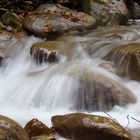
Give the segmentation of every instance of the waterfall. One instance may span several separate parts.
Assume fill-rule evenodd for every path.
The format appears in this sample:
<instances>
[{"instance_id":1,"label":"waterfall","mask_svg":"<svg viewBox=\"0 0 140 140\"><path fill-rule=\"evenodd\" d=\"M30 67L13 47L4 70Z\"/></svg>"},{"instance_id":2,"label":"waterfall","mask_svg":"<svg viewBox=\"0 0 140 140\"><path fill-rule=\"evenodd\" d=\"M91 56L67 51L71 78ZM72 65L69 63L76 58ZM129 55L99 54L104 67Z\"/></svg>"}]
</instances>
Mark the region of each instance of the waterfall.
<instances>
[{"instance_id":1,"label":"waterfall","mask_svg":"<svg viewBox=\"0 0 140 140\"><path fill-rule=\"evenodd\" d=\"M96 31L87 35L80 36L74 37L62 38L59 40L69 40L62 45L66 45L67 43L76 42L76 49L72 56L70 61L66 57L58 63L53 64L45 63L40 65L36 65L30 55L30 49L33 43L42 41L42 40L33 36L24 38L21 44L17 44L20 48L19 52L11 59L5 60L0 68L0 113L14 119L19 122L24 126L26 122L33 118L37 118L45 122L49 125L51 125L50 120L51 116L58 114L62 114L79 111L107 116L109 115L114 118L124 126L126 126L128 122L127 116L129 115L130 119L129 127L139 127L139 124L133 118L140 119L140 114L139 107L140 105L139 82L118 77L116 74L112 73L105 69L100 65L103 61L101 58L105 56L110 49L115 45L123 44L133 42L140 42L138 38L140 35L140 30L138 30L136 26L127 31L127 34L123 35L123 31L127 30L123 26L122 29L114 29L116 33L112 34L116 36L117 30L122 38L122 39L117 37L102 35L109 30L99 29ZM80 110L78 109L79 107L75 108L79 95L75 94L78 92L82 94L87 90L94 90L92 85L91 87L79 80L86 77L90 79L93 73L97 73L109 78L122 86L127 87L135 96L138 101L134 104L129 104L125 106L114 106L112 110L107 112L103 111L86 110L85 104L80 105ZM104 98L101 96L97 102L99 103L99 108L103 107L102 102ZM85 100L85 96L81 100Z\"/></svg>"}]
</instances>

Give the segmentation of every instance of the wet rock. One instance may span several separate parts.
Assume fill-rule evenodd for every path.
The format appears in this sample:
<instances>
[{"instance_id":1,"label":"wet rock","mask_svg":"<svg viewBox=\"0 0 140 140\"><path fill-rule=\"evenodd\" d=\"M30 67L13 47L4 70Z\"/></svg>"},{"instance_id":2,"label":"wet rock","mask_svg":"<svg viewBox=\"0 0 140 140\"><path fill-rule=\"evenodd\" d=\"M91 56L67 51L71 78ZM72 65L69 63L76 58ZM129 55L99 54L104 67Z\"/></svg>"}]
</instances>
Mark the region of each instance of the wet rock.
<instances>
[{"instance_id":1,"label":"wet rock","mask_svg":"<svg viewBox=\"0 0 140 140\"><path fill-rule=\"evenodd\" d=\"M0 1L0 12L3 11L3 7L5 9L9 9L10 10L19 13L17 12L22 11L22 14L24 12L25 13L34 9L39 5L43 3L46 3L46 0L38 0L40 1L32 0L11 0L13 1L9 0L3 1L4 0Z\"/></svg>"},{"instance_id":2,"label":"wet rock","mask_svg":"<svg viewBox=\"0 0 140 140\"><path fill-rule=\"evenodd\" d=\"M125 27L121 26L120 25L118 29L117 25L116 27L108 27L104 28L104 27L99 28L95 31L91 33L86 36L87 39L88 40L80 44L84 44L81 46L84 46L85 50L91 57L102 58L113 48L115 48L119 46L121 42L122 43L128 41L134 41L139 39L139 35L137 31L139 29L132 28L130 27L129 29ZM84 38L83 39L84 41Z\"/></svg>"},{"instance_id":3,"label":"wet rock","mask_svg":"<svg viewBox=\"0 0 140 140\"><path fill-rule=\"evenodd\" d=\"M139 19L140 17L140 5L139 5L136 3L134 3L134 8L132 12L133 15L131 16L135 19Z\"/></svg>"},{"instance_id":4,"label":"wet rock","mask_svg":"<svg viewBox=\"0 0 140 140\"><path fill-rule=\"evenodd\" d=\"M91 0L90 3L90 14L94 16L95 17L96 17L98 24L99 25L113 25L126 24L127 20L128 20L129 14L128 10L123 0L105 0L107 1L99 0Z\"/></svg>"},{"instance_id":5,"label":"wet rock","mask_svg":"<svg viewBox=\"0 0 140 140\"><path fill-rule=\"evenodd\" d=\"M115 66L111 63L107 61L103 61L98 65L105 69L114 74L116 73L116 71Z\"/></svg>"},{"instance_id":6,"label":"wet rock","mask_svg":"<svg viewBox=\"0 0 140 140\"><path fill-rule=\"evenodd\" d=\"M121 139L126 140L130 140L131 138L130 134L117 122L111 118L95 115L91 115L79 113L75 113L71 114L54 116L53 116L51 120L54 128L57 133L61 136L68 139L75 140L104 140L102 139L109 140L119 140Z\"/></svg>"},{"instance_id":7,"label":"wet rock","mask_svg":"<svg viewBox=\"0 0 140 140\"><path fill-rule=\"evenodd\" d=\"M131 134L133 139L131 140L140 140L140 129L139 128L135 128L133 129L128 129L128 130Z\"/></svg>"},{"instance_id":8,"label":"wet rock","mask_svg":"<svg viewBox=\"0 0 140 140\"><path fill-rule=\"evenodd\" d=\"M99 39L104 39L104 40L112 42L117 41L128 41L126 40L130 41L138 39L139 37L138 33L133 29L129 28L129 29L124 28L126 27L119 27L119 30L118 27L113 27L111 28L109 27L103 30L102 27L100 31L99 29L94 35L96 37L101 38Z\"/></svg>"},{"instance_id":9,"label":"wet rock","mask_svg":"<svg viewBox=\"0 0 140 140\"><path fill-rule=\"evenodd\" d=\"M129 14L130 18L135 19L139 18L140 16L139 11L140 13L140 1L138 0L124 0L125 3L129 11Z\"/></svg>"},{"instance_id":10,"label":"wet rock","mask_svg":"<svg viewBox=\"0 0 140 140\"><path fill-rule=\"evenodd\" d=\"M29 137L34 140L36 139L37 140L44 140L42 139L46 140L44 139L49 140L55 140L55 137L53 131L49 128L43 123L37 119L33 119L27 123L25 127L26 132L27 132Z\"/></svg>"},{"instance_id":11,"label":"wet rock","mask_svg":"<svg viewBox=\"0 0 140 140\"><path fill-rule=\"evenodd\" d=\"M29 15L25 18L23 22L23 26L31 33L37 36L43 37L47 37L48 39L52 39L57 37L65 32L76 31L81 30L79 31L84 30L97 27L96 26L96 21L94 17L91 17L91 16L84 13L80 12L73 11L69 9L59 5L47 4L48 5L43 5L38 8L36 12Z\"/></svg>"},{"instance_id":12,"label":"wet rock","mask_svg":"<svg viewBox=\"0 0 140 140\"><path fill-rule=\"evenodd\" d=\"M59 66L60 71L59 74L57 68L56 70L57 74L65 75L69 77L72 82L72 86L70 82L64 86L67 87L70 85L73 87L70 93L65 95L66 102L71 102L71 104L70 108L75 110L92 112L93 111L107 111L112 109L115 105L124 106L130 103L135 103L136 99L133 93L126 87L125 86L121 80L116 81L109 77L103 76L106 74L101 74L101 72L97 72L100 70L98 69L97 71L92 69L88 64L84 63L72 63L72 62L67 64L60 67ZM55 71L52 72L55 73Z\"/></svg>"},{"instance_id":13,"label":"wet rock","mask_svg":"<svg viewBox=\"0 0 140 140\"><path fill-rule=\"evenodd\" d=\"M47 41L49 42L43 42L34 44L31 48L30 53L31 55L35 60L37 64L40 64L44 62L54 63L55 62L59 62L60 60L61 55L62 57L61 49L60 51L59 46L61 42L51 41Z\"/></svg>"},{"instance_id":14,"label":"wet rock","mask_svg":"<svg viewBox=\"0 0 140 140\"><path fill-rule=\"evenodd\" d=\"M90 0L58 0L57 2L62 5L63 5L72 9L81 10L79 11L84 11L84 12L89 14L90 12Z\"/></svg>"},{"instance_id":15,"label":"wet rock","mask_svg":"<svg viewBox=\"0 0 140 140\"><path fill-rule=\"evenodd\" d=\"M22 21L21 17L20 19L18 15L12 12L7 12L5 13L1 16L1 20L4 25L8 27L5 29L9 30L8 29L11 31L12 31L16 32L21 30L22 26Z\"/></svg>"},{"instance_id":16,"label":"wet rock","mask_svg":"<svg viewBox=\"0 0 140 140\"><path fill-rule=\"evenodd\" d=\"M36 62L38 64L45 63L43 62L53 63L57 63L63 61L65 59L70 60L74 54L74 53L76 49L77 48L75 43L73 42L69 42L65 41L67 42L60 40L62 41L58 40L60 41L50 41L37 43L33 44L30 50L30 53L33 58Z\"/></svg>"},{"instance_id":17,"label":"wet rock","mask_svg":"<svg viewBox=\"0 0 140 140\"><path fill-rule=\"evenodd\" d=\"M7 32L3 30L0 30L0 57L3 58L11 58L17 55L18 52L21 48L21 44L22 42L25 38L26 34L22 33L15 34Z\"/></svg>"},{"instance_id":18,"label":"wet rock","mask_svg":"<svg viewBox=\"0 0 140 140\"><path fill-rule=\"evenodd\" d=\"M121 45L120 46L111 50L104 58L106 60L113 62L115 66L117 69L117 74L121 76L125 76L133 80L140 80L140 74L139 76L140 70L140 62L139 64L140 58L139 60L140 56L139 54L140 52L140 44L138 43L133 43L129 44Z\"/></svg>"},{"instance_id":19,"label":"wet rock","mask_svg":"<svg viewBox=\"0 0 140 140\"><path fill-rule=\"evenodd\" d=\"M27 134L23 128L16 122L11 119L4 116L1 116L0 114L0 139L3 140L29 140L29 138Z\"/></svg>"}]
</instances>

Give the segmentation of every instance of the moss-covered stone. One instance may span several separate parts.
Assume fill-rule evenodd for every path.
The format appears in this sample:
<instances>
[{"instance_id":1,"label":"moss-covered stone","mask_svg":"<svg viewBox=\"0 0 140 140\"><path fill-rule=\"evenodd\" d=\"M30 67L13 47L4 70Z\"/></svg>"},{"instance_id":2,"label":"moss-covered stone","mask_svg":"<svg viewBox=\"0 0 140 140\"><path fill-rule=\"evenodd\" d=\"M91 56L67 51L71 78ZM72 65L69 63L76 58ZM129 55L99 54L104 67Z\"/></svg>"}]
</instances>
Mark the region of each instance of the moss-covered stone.
<instances>
[{"instance_id":1,"label":"moss-covered stone","mask_svg":"<svg viewBox=\"0 0 140 140\"><path fill-rule=\"evenodd\" d=\"M31 48L30 53L32 57L33 55L33 57L37 63L38 64L40 64L44 62L55 63L53 62L58 62L59 60L60 55L63 55L61 50L60 47L59 48L61 42L57 41L50 41L48 42L43 42L34 44Z\"/></svg>"},{"instance_id":2,"label":"moss-covered stone","mask_svg":"<svg viewBox=\"0 0 140 140\"><path fill-rule=\"evenodd\" d=\"M4 25L7 26L11 26L11 28L14 28L10 30L19 31L22 29L22 21L21 17L20 19L18 15L12 12L7 12L5 13L1 16L1 20Z\"/></svg>"},{"instance_id":3,"label":"moss-covered stone","mask_svg":"<svg viewBox=\"0 0 140 140\"><path fill-rule=\"evenodd\" d=\"M27 134L23 128L16 122L11 119L4 116L1 116L0 114L0 139L3 140L29 140L29 138Z\"/></svg>"},{"instance_id":4,"label":"moss-covered stone","mask_svg":"<svg viewBox=\"0 0 140 140\"><path fill-rule=\"evenodd\" d=\"M60 41L50 41L37 43L33 44L30 50L30 53L33 58L37 63L38 64L42 64L40 63L46 62L50 63L59 62L65 57L68 59L66 60L70 60L74 54L76 47L76 43L64 41L60 40L62 41L58 40Z\"/></svg>"},{"instance_id":5,"label":"moss-covered stone","mask_svg":"<svg viewBox=\"0 0 140 140\"><path fill-rule=\"evenodd\" d=\"M136 80L140 80L140 44L138 43L132 43L130 44L121 45L118 47L113 49L106 55L104 59L109 61L113 62L115 66L117 69L117 74L122 75L120 76L125 76L131 79Z\"/></svg>"}]
</instances>

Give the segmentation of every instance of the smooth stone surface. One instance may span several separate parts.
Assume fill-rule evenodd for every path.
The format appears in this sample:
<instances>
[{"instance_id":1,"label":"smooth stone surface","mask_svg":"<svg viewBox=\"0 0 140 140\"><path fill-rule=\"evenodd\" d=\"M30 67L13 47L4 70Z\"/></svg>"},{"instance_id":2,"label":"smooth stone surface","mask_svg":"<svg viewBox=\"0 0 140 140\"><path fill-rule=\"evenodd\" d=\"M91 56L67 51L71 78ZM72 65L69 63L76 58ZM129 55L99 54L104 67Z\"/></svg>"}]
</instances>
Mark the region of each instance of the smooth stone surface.
<instances>
[{"instance_id":1,"label":"smooth stone surface","mask_svg":"<svg viewBox=\"0 0 140 140\"><path fill-rule=\"evenodd\" d=\"M18 123L11 119L7 117L0 115L0 139L3 140L29 140L29 138L26 132L25 131Z\"/></svg>"},{"instance_id":2,"label":"smooth stone surface","mask_svg":"<svg viewBox=\"0 0 140 140\"><path fill-rule=\"evenodd\" d=\"M115 67L117 68L117 74L121 76L124 76L128 78L134 80L138 80L139 82L140 78L140 61L139 63L140 59L140 43L129 43L131 44L127 44L121 45L117 47L112 49L104 58L106 60L113 62Z\"/></svg>"},{"instance_id":3,"label":"smooth stone surface","mask_svg":"<svg viewBox=\"0 0 140 140\"><path fill-rule=\"evenodd\" d=\"M53 39L60 36L61 35L66 32L77 31L78 31L97 28L96 27L96 19L93 17L82 12L79 12L73 11L60 5L48 4L47 5L43 5L39 7L38 8L36 11L26 17L25 18L23 22L23 26L31 33L37 36L43 37L47 37L49 39Z\"/></svg>"},{"instance_id":4,"label":"smooth stone surface","mask_svg":"<svg viewBox=\"0 0 140 140\"><path fill-rule=\"evenodd\" d=\"M68 139L75 140L115 140L119 140L123 138L125 140L130 140L131 138L130 134L117 122L111 118L103 117L104 116L93 115L78 113L71 113L73 114L61 115L53 116L51 119L53 126L56 132L61 136Z\"/></svg>"}]
</instances>

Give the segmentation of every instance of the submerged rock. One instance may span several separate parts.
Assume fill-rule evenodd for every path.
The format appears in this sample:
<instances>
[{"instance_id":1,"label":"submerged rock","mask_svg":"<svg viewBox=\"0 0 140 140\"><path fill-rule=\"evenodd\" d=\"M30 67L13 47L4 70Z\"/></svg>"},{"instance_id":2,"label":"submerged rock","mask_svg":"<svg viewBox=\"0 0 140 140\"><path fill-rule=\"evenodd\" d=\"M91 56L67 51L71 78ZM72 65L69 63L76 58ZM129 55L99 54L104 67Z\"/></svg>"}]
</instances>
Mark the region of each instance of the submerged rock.
<instances>
[{"instance_id":1,"label":"submerged rock","mask_svg":"<svg viewBox=\"0 0 140 140\"><path fill-rule=\"evenodd\" d=\"M140 80L140 61L139 63L140 59L140 44L138 43L129 43L131 44L126 44L118 46L118 47L111 50L104 58L106 60L113 62L115 66L117 69L117 74L121 76L125 76L133 80Z\"/></svg>"},{"instance_id":2,"label":"submerged rock","mask_svg":"<svg viewBox=\"0 0 140 140\"><path fill-rule=\"evenodd\" d=\"M72 42L65 41L59 40L57 41L49 41L37 43L33 44L30 50L30 53L33 58L36 62L37 64L46 63L44 62L53 63L57 63L62 61L66 59L69 60L71 59L74 54L76 49L77 49L77 47L76 43Z\"/></svg>"},{"instance_id":3,"label":"submerged rock","mask_svg":"<svg viewBox=\"0 0 140 140\"><path fill-rule=\"evenodd\" d=\"M34 140L34 139L39 140L44 140L42 139L47 140L55 140L55 137L53 131L40 121L37 119L33 119L27 123L25 127L26 132L27 132L29 137Z\"/></svg>"},{"instance_id":4,"label":"submerged rock","mask_svg":"<svg viewBox=\"0 0 140 140\"><path fill-rule=\"evenodd\" d=\"M92 112L93 111L107 111L112 109L115 105L124 106L130 103L135 103L136 99L134 95L129 89L125 87L121 80L116 81L99 73L97 69L97 71L91 68L88 64L79 62L77 63L71 63L73 62L63 65L60 65L59 70L58 72L58 69L53 70L53 74L55 73L66 76L69 78L69 82L67 81L64 83L65 87L69 87L72 87L70 91L68 90L67 92L67 88L65 90L66 93L62 94L65 98L65 102L67 102L71 105L67 106L71 109L75 110ZM58 98L54 100L60 100L60 98Z\"/></svg>"},{"instance_id":5,"label":"submerged rock","mask_svg":"<svg viewBox=\"0 0 140 140\"><path fill-rule=\"evenodd\" d=\"M79 70L77 69L75 69L76 73L74 74L73 75L74 79L78 80L79 84L77 91L77 96L76 109L81 110L93 111L99 110L101 111L110 110L116 105L124 106L125 105L129 103L135 103L136 100L132 92L129 90L123 85L123 86L112 79L106 77L101 74L99 74L96 72L86 68L87 67L82 66Z\"/></svg>"},{"instance_id":6,"label":"submerged rock","mask_svg":"<svg viewBox=\"0 0 140 140\"><path fill-rule=\"evenodd\" d=\"M61 55L62 55L60 51L59 46L61 42L53 41L55 42L51 41L48 41L50 42L43 42L34 44L31 48L30 53L32 57L33 55L33 57L38 65L39 64L40 64L44 62L54 63L55 62L59 62Z\"/></svg>"},{"instance_id":7,"label":"submerged rock","mask_svg":"<svg viewBox=\"0 0 140 140\"><path fill-rule=\"evenodd\" d=\"M61 136L68 139L75 140L115 140L122 140L120 139L126 140L130 140L131 138L130 134L117 122L111 118L103 117L104 116L93 115L78 113L75 113L71 114L54 116L51 119L53 126L56 132Z\"/></svg>"},{"instance_id":8,"label":"submerged rock","mask_svg":"<svg viewBox=\"0 0 140 140\"><path fill-rule=\"evenodd\" d=\"M82 12L79 12L73 11L69 9L59 5L47 4L48 5L43 5L39 7L36 11L36 12L31 14L26 17L25 18L23 22L23 26L31 33L37 36L43 37L47 37L48 39L52 39L57 37L65 32L76 31L80 30L84 30L97 27L96 26L96 19L93 17Z\"/></svg>"},{"instance_id":9,"label":"submerged rock","mask_svg":"<svg viewBox=\"0 0 140 140\"><path fill-rule=\"evenodd\" d=\"M29 140L29 138L27 134L23 128L16 122L11 119L4 116L0 115L0 139L3 140Z\"/></svg>"},{"instance_id":10,"label":"submerged rock","mask_svg":"<svg viewBox=\"0 0 140 140\"><path fill-rule=\"evenodd\" d=\"M102 62L98 65L105 69L114 74L116 73L116 71L115 66L111 63L107 61L100 61Z\"/></svg>"},{"instance_id":11,"label":"submerged rock","mask_svg":"<svg viewBox=\"0 0 140 140\"><path fill-rule=\"evenodd\" d=\"M98 32L95 32L93 37L96 37L100 39L104 39L104 40L112 42L119 41L119 42L122 41L131 41L135 40L139 38L139 34L132 28L129 28L129 29L125 27L119 26L119 30L118 27L114 27L110 28L110 27L103 29L102 28L99 30L96 31Z\"/></svg>"}]
</instances>

